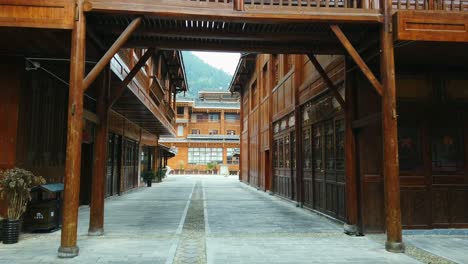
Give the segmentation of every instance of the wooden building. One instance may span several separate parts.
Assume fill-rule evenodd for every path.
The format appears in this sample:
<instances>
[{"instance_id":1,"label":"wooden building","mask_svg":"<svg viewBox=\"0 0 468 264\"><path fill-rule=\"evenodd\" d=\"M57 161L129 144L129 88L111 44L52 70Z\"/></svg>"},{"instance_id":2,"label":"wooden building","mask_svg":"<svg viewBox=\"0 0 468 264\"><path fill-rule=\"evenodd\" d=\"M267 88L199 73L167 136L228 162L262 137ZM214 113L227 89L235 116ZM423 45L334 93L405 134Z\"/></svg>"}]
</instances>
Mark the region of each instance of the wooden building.
<instances>
[{"instance_id":1,"label":"wooden building","mask_svg":"<svg viewBox=\"0 0 468 264\"><path fill-rule=\"evenodd\" d=\"M241 58L231 89L242 93L241 173L240 180L254 186L273 193L345 223L352 206L356 206L359 213L357 225L346 231L360 233L383 232L385 228L384 195L382 171L384 160L382 156L382 135L380 101L376 92L352 63L343 56L317 56L274 54L246 55ZM434 61L419 60L418 54L410 55L412 50L422 48L415 43L396 49L396 65L400 66L396 76L397 113L399 119L398 130L400 196L403 228L451 228L468 226L468 185L467 143L468 94L464 91L468 88L467 61L450 61L441 56L433 56ZM352 168L356 176L356 201L350 201L347 176ZM356 146L352 150L353 160L346 159L347 124L351 129ZM340 99L352 105L353 119L347 119L344 105L340 103ZM313 65L317 62L322 65L328 79L324 79ZM371 58L368 63L374 68L378 60ZM414 55L413 65L407 64ZM350 161L355 162L354 166L348 166Z\"/></svg>"},{"instance_id":2,"label":"wooden building","mask_svg":"<svg viewBox=\"0 0 468 264\"><path fill-rule=\"evenodd\" d=\"M349 232L383 230L387 233L386 249L393 252L403 252L401 219L407 227L466 226L466 127L464 107L468 33L468 5L466 0L366 0L362 1L330 0L319 1L275 0L134 0L130 2L117 0L5 0L0 2L0 82L0 146L0 168L9 168L21 161L32 167L46 167L65 182L63 224L59 257L78 256L77 223L82 162L90 162L81 156L89 150L91 125L83 120L95 119L94 164L91 191L91 234L102 234L106 163L118 162L119 158L106 162L108 130L112 131L110 108L126 119L114 145L131 156L138 142L148 146L161 134L174 134L174 94L185 89L180 57L173 49L246 52L250 54L305 54L309 56L255 57L240 65L238 77L232 87L242 91L242 108L250 110L241 114L241 151L252 147L252 153L240 160L243 179L255 185L268 186L285 197L297 200L346 222ZM46 80L28 82L34 68L43 75L54 73L54 82L67 86L68 105L57 99L57 110L51 109L62 90L48 92L37 88L46 85ZM21 104L30 107L32 115L50 115L50 119L22 123L25 119ZM66 133L43 140L46 126L60 128L66 120ZM314 57L328 54L344 56L345 63L335 63L325 57ZM127 174L132 175L136 165L122 160ZM256 80L247 71L264 76L263 71L279 72ZM329 99L318 90L326 85L334 97ZM35 88L40 95L35 103L20 103L23 99L32 101ZM342 158L340 147L344 132L344 188ZM302 139L308 137L314 148L302 148ZM308 71L307 57L318 72ZM344 78L345 96L340 93L340 80ZM89 106L88 97L95 99L95 111ZM330 74L343 68L345 77ZM39 132L28 130L31 125L39 126ZM338 104L344 117L344 124L340 116ZM409 146L417 147L420 151L409 150ZM41 58L53 58L47 64ZM278 61L266 67L266 61ZM21 95L29 87L33 92ZM29 150L31 143L39 145ZM345 210L343 214L343 187ZM398 87L395 76L400 78Z\"/></svg>"},{"instance_id":3,"label":"wooden building","mask_svg":"<svg viewBox=\"0 0 468 264\"><path fill-rule=\"evenodd\" d=\"M168 162L168 166L172 168L176 174L184 174L214 173L213 171L208 172L207 163L213 162L219 164L215 169L219 172L219 165L227 165L230 174L237 174L239 169L239 158L233 155L239 152L240 147L239 143L240 127L240 105L238 95L227 92L206 92L200 91L197 98L178 98L176 105L176 112L177 116L175 128L178 136L174 138L161 137L159 142L178 149L177 155Z\"/></svg>"}]
</instances>

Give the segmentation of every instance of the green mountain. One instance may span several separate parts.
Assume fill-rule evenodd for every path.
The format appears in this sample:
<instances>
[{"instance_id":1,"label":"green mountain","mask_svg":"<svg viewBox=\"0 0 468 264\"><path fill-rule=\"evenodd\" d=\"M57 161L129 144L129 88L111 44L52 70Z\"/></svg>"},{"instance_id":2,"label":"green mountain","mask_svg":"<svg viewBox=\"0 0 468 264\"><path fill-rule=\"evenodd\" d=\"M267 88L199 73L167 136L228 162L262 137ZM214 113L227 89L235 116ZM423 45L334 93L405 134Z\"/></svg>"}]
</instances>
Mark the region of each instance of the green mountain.
<instances>
[{"instance_id":1,"label":"green mountain","mask_svg":"<svg viewBox=\"0 0 468 264\"><path fill-rule=\"evenodd\" d=\"M206 63L196 56L191 52L183 51L183 57L188 85L189 91L186 93L186 97L196 98L199 91L227 91L233 75L231 75Z\"/></svg>"}]
</instances>

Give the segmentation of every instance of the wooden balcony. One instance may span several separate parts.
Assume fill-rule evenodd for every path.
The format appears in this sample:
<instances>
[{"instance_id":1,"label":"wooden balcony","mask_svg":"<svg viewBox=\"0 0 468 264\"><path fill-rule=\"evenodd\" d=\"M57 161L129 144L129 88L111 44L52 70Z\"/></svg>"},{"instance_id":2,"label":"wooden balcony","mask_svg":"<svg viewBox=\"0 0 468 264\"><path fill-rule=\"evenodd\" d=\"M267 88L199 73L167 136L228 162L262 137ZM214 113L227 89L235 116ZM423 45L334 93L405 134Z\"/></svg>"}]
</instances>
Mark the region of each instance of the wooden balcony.
<instances>
[{"instance_id":1,"label":"wooden balcony","mask_svg":"<svg viewBox=\"0 0 468 264\"><path fill-rule=\"evenodd\" d=\"M162 96L155 87L157 87L158 82L154 82L150 89L148 89L148 79L141 77L144 79L134 78L130 83L124 94L114 105L113 109L150 132L159 135L175 135L174 124L175 124L174 111L169 104L165 103ZM122 80L130 73L128 58L125 51L121 50L111 61L111 67L113 72Z\"/></svg>"}]
</instances>

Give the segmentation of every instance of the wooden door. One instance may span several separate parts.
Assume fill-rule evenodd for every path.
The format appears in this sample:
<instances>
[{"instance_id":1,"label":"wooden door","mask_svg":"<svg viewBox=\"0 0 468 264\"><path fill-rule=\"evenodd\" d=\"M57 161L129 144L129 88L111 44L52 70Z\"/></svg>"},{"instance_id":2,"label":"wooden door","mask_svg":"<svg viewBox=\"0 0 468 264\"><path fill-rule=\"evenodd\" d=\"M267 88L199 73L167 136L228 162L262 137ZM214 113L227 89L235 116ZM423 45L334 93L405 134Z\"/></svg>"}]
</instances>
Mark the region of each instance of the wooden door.
<instances>
[{"instance_id":1,"label":"wooden door","mask_svg":"<svg viewBox=\"0 0 468 264\"><path fill-rule=\"evenodd\" d=\"M122 158L121 146L122 142L121 141L121 137L118 135L114 135L113 138L113 145L112 172L112 194L110 195L115 195L120 193L121 166Z\"/></svg>"},{"instance_id":2,"label":"wooden door","mask_svg":"<svg viewBox=\"0 0 468 264\"><path fill-rule=\"evenodd\" d=\"M271 189L271 178L270 169L272 165L270 161L270 151L268 150L267 149L264 153L264 169L265 181L264 179L265 185L265 191L270 191Z\"/></svg>"},{"instance_id":3,"label":"wooden door","mask_svg":"<svg viewBox=\"0 0 468 264\"><path fill-rule=\"evenodd\" d=\"M314 208L313 189L313 177L312 169L313 165L312 154L312 126L304 126L302 134L302 151L303 163L302 161L303 181L302 185L303 187L303 193L302 197L303 197L304 206L310 208Z\"/></svg>"},{"instance_id":4,"label":"wooden door","mask_svg":"<svg viewBox=\"0 0 468 264\"><path fill-rule=\"evenodd\" d=\"M107 159L107 164L106 183L106 197L112 196L113 187L113 179L112 175L113 169L113 164L114 138L113 134L109 134L108 137Z\"/></svg>"},{"instance_id":5,"label":"wooden door","mask_svg":"<svg viewBox=\"0 0 468 264\"><path fill-rule=\"evenodd\" d=\"M315 124L313 127L313 188L314 188L313 192L314 196L313 198L314 204L314 208L320 210L325 210L325 176L324 153L323 149L324 145L323 124Z\"/></svg>"}]
</instances>

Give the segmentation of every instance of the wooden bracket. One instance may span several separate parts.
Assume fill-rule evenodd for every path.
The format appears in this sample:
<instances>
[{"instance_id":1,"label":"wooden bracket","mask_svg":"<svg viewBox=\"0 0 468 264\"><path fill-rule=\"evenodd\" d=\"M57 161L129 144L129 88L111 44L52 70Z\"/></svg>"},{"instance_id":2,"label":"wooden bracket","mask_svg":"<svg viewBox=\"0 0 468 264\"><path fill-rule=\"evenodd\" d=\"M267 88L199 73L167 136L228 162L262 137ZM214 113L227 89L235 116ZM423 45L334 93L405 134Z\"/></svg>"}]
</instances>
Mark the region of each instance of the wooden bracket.
<instances>
[{"instance_id":1,"label":"wooden bracket","mask_svg":"<svg viewBox=\"0 0 468 264\"><path fill-rule=\"evenodd\" d=\"M138 17L133 20L122 33L109 49L94 67L88 74L85 78L83 82L83 89L85 92L98 76L101 72L111 60L113 57L127 41L131 35L138 27L142 23L142 18Z\"/></svg>"},{"instance_id":2,"label":"wooden bracket","mask_svg":"<svg viewBox=\"0 0 468 264\"><path fill-rule=\"evenodd\" d=\"M145 53L139 60L125 78L121 83L117 89L116 89L111 93L108 107L110 108L118 99L124 92L128 85L146 63L149 58L153 55L155 49L153 48L149 48Z\"/></svg>"},{"instance_id":3,"label":"wooden bracket","mask_svg":"<svg viewBox=\"0 0 468 264\"><path fill-rule=\"evenodd\" d=\"M338 25L330 25L331 29L347 51L351 57L363 73L370 82L378 94L382 95L383 90L383 86L370 69L349 40L342 31Z\"/></svg>"},{"instance_id":4,"label":"wooden bracket","mask_svg":"<svg viewBox=\"0 0 468 264\"><path fill-rule=\"evenodd\" d=\"M343 109L346 109L346 104L343 98L340 93L339 94L338 88L329 77L326 72L320 64L319 62L313 54L308 54L308 56L310 60L320 75L332 92L335 98Z\"/></svg>"}]
</instances>

